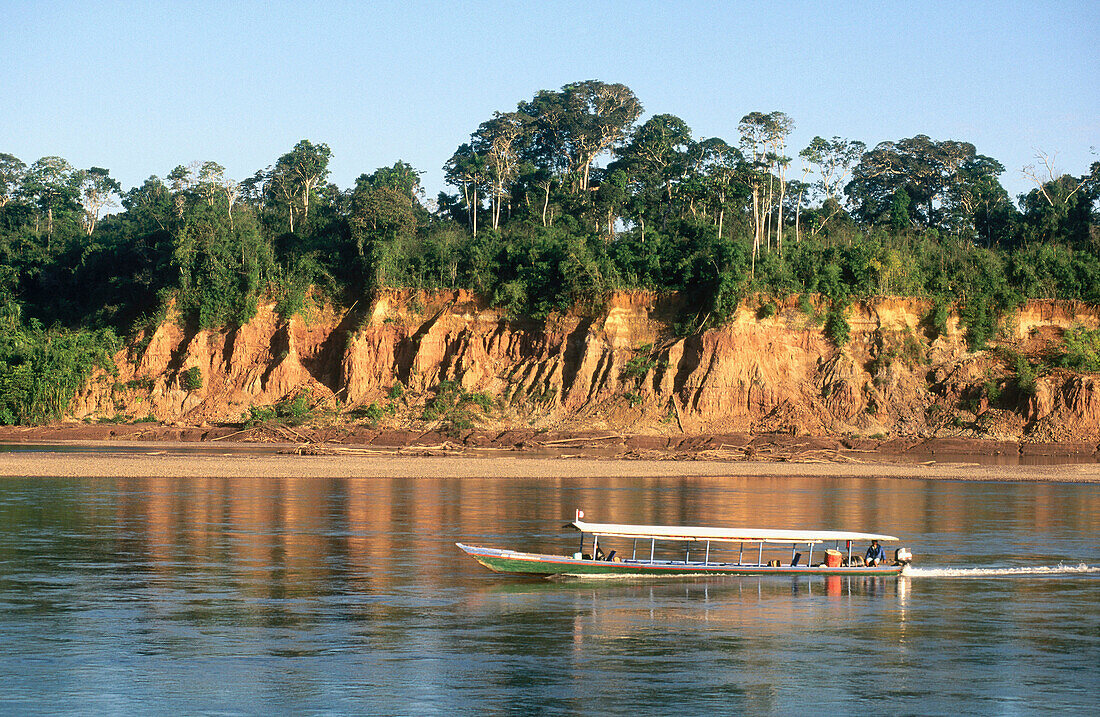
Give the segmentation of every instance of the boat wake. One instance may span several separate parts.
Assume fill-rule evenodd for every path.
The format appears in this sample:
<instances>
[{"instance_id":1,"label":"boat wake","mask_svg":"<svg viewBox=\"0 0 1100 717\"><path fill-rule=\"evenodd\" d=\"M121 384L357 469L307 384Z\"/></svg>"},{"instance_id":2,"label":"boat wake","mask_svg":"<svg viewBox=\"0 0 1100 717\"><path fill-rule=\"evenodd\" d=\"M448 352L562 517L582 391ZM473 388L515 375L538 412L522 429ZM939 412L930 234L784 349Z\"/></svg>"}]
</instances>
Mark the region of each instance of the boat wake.
<instances>
[{"instance_id":1,"label":"boat wake","mask_svg":"<svg viewBox=\"0 0 1100 717\"><path fill-rule=\"evenodd\" d=\"M958 577L967 578L1029 576L1045 576L1091 574L1100 573L1100 567L1082 563L1077 565L1067 565L1000 568L924 568L908 566L901 574L905 577Z\"/></svg>"}]
</instances>

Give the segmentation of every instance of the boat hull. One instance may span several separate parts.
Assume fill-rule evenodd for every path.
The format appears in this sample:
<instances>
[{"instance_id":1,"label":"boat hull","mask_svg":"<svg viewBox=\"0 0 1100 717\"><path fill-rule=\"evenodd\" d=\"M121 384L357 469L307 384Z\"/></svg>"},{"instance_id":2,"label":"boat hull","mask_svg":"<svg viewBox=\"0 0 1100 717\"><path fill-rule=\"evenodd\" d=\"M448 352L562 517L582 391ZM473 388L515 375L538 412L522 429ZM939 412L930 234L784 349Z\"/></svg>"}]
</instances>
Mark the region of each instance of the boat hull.
<instances>
[{"instance_id":1,"label":"boat hull","mask_svg":"<svg viewBox=\"0 0 1100 717\"><path fill-rule=\"evenodd\" d=\"M618 576L627 577L650 576L741 575L837 575L886 577L899 575L904 567L900 565L827 567L823 566L769 566L723 563L625 560L621 562L609 562L474 546L455 543L458 547L485 567L495 572L543 576Z\"/></svg>"}]
</instances>

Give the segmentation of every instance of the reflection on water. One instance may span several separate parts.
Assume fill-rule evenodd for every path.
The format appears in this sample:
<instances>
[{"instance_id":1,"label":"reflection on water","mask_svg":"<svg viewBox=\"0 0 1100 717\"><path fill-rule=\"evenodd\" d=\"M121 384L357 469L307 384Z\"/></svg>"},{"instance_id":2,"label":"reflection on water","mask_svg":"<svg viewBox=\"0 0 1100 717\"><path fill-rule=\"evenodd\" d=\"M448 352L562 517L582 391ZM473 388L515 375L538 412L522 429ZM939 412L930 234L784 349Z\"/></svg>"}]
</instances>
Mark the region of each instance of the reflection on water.
<instances>
[{"instance_id":1,"label":"reflection on water","mask_svg":"<svg viewBox=\"0 0 1100 717\"><path fill-rule=\"evenodd\" d=\"M927 574L906 578L717 578L657 581L549 581L493 575L453 548L454 541L562 553L574 551L577 537L560 529L579 506L592 521L858 530L892 533L913 549L921 572L986 566L1013 569L1100 562L1100 489L1090 485L959 483L891 480L727 478L579 480L220 479L0 480L0 681L0 712L25 714L238 712L517 713L906 712L1090 711L1100 673L1100 575L1089 573L965 580Z\"/></svg>"}]
</instances>

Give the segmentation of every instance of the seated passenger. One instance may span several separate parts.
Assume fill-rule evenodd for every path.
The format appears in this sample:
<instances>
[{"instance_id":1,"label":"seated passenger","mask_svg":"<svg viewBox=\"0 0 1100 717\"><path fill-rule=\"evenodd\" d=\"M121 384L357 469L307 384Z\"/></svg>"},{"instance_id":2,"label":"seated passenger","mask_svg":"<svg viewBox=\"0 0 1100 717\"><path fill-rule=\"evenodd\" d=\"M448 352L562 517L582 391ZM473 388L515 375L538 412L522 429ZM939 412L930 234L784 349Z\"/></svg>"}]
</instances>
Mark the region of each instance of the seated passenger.
<instances>
[{"instance_id":1,"label":"seated passenger","mask_svg":"<svg viewBox=\"0 0 1100 717\"><path fill-rule=\"evenodd\" d=\"M866 552L865 557L865 564L868 566L876 566L886 561L886 555L884 550L879 544L877 540L873 540Z\"/></svg>"},{"instance_id":2,"label":"seated passenger","mask_svg":"<svg viewBox=\"0 0 1100 717\"><path fill-rule=\"evenodd\" d=\"M595 550L594 559L597 561L604 561L605 557L602 549L597 546Z\"/></svg>"}]
</instances>

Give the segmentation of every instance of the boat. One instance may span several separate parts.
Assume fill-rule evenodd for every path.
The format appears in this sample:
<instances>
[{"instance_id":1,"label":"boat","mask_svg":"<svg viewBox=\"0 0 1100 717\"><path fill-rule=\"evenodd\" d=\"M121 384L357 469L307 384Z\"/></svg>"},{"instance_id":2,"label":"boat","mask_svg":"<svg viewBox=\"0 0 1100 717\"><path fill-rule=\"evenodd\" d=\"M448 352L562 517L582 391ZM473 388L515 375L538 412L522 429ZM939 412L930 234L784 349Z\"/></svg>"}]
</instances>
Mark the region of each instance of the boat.
<instances>
[{"instance_id":1,"label":"boat","mask_svg":"<svg viewBox=\"0 0 1100 717\"><path fill-rule=\"evenodd\" d=\"M747 575L838 575L887 577L899 575L912 560L912 553L906 548L895 549L893 561L865 564L860 554L852 552L857 543L890 543L899 541L895 536L850 531L759 529L639 525L584 522L583 511L578 510L575 520L562 527L575 529L581 534L579 550L571 555L542 554L456 543L457 547L485 567L495 572L549 577ZM815 547L819 561L815 564Z\"/></svg>"}]
</instances>

